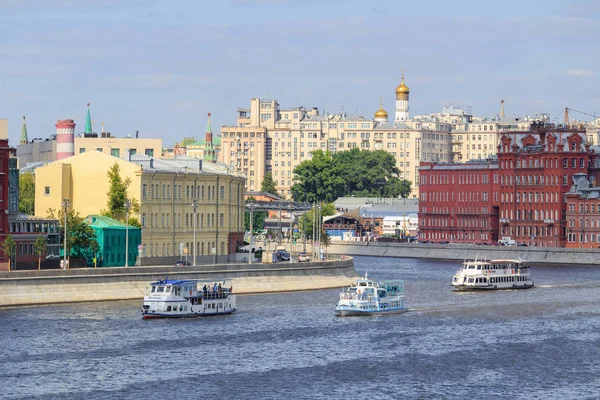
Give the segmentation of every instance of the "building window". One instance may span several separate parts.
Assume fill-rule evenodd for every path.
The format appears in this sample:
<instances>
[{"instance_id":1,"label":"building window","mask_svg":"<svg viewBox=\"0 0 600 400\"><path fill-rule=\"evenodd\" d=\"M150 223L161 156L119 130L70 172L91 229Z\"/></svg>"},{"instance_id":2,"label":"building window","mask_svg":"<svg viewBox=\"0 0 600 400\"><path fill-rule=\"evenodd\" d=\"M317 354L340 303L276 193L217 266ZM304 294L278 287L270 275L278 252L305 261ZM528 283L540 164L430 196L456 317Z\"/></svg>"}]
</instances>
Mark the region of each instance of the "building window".
<instances>
[{"instance_id":1,"label":"building window","mask_svg":"<svg viewBox=\"0 0 600 400\"><path fill-rule=\"evenodd\" d=\"M133 148L128 150L130 151L129 152L130 156L137 154L137 149Z\"/></svg>"},{"instance_id":2,"label":"building window","mask_svg":"<svg viewBox=\"0 0 600 400\"><path fill-rule=\"evenodd\" d=\"M143 184L142 187L142 197L144 200L147 196L147 184Z\"/></svg>"},{"instance_id":3,"label":"building window","mask_svg":"<svg viewBox=\"0 0 600 400\"><path fill-rule=\"evenodd\" d=\"M80 154L85 152L85 148L80 148L79 151Z\"/></svg>"},{"instance_id":4,"label":"building window","mask_svg":"<svg viewBox=\"0 0 600 400\"><path fill-rule=\"evenodd\" d=\"M103 148L97 148L96 151L103 152Z\"/></svg>"},{"instance_id":5,"label":"building window","mask_svg":"<svg viewBox=\"0 0 600 400\"><path fill-rule=\"evenodd\" d=\"M115 148L111 149L111 155L115 157L120 157L120 149L113 149Z\"/></svg>"},{"instance_id":6,"label":"building window","mask_svg":"<svg viewBox=\"0 0 600 400\"><path fill-rule=\"evenodd\" d=\"M154 155L154 150L152 149L145 149L145 155L150 156L148 157L153 157Z\"/></svg>"},{"instance_id":7,"label":"building window","mask_svg":"<svg viewBox=\"0 0 600 400\"><path fill-rule=\"evenodd\" d=\"M51 193L50 186L45 186L44 189L44 195L49 196Z\"/></svg>"}]
</instances>

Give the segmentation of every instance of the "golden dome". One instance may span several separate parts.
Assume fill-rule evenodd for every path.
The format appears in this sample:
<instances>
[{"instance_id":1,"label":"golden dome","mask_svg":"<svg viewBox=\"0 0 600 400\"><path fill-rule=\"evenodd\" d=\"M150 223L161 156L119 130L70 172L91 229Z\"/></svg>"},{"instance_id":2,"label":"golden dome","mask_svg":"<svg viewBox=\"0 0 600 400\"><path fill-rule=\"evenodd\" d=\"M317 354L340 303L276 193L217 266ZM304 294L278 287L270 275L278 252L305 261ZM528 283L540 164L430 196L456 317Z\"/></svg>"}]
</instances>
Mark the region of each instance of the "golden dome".
<instances>
[{"instance_id":1,"label":"golden dome","mask_svg":"<svg viewBox=\"0 0 600 400\"><path fill-rule=\"evenodd\" d=\"M402 77L402 79L401 83L396 89L396 93L397 95L404 94L408 95L410 93L410 89L405 85L404 81L404 77Z\"/></svg>"},{"instance_id":2,"label":"golden dome","mask_svg":"<svg viewBox=\"0 0 600 400\"><path fill-rule=\"evenodd\" d=\"M381 106L379 110L375 113L375 119L386 119L388 118L388 114Z\"/></svg>"}]
</instances>

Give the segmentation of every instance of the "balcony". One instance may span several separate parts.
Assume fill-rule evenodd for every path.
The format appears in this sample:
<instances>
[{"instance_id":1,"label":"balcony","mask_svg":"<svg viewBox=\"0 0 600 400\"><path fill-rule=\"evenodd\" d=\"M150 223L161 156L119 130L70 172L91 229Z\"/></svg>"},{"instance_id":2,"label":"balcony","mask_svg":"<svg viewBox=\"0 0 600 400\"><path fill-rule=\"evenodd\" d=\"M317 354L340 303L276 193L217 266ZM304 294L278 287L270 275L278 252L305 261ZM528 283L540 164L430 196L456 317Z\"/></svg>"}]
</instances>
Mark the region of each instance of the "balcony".
<instances>
[{"instance_id":1,"label":"balcony","mask_svg":"<svg viewBox=\"0 0 600 400\"><path fill-rule=\"evenodd\" d=\"M544 219L544 223L549 225L553 225L555 222L555 220L553 219Z\"/></svg>"}]
</instances>

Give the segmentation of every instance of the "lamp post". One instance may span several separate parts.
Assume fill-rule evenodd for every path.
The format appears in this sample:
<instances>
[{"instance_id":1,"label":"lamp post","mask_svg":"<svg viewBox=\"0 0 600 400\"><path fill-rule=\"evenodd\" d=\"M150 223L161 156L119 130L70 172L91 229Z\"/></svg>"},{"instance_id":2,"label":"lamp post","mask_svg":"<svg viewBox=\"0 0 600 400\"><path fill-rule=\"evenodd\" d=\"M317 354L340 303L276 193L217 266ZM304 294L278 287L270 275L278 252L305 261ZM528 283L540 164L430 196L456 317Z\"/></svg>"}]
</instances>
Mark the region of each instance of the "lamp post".
<instances>
[{"instance_id":1,"label":"lamp post","mask_svg":"<svg viewBox=\"0 0 600 400\"><path fill-rule=\"evenodd\" d=\"M67 268L67 210L69 206L70 208L70 200L68 199L63 199L62 202L62 206L64 210L64 250L63 265L66 270Z\"/></svg>"},{"instance_id":2,"label":"lamp post","mask_svg":"<svg viewBox=\"0 0 600 400\"><path fill-rule=\"evenodd\" d=\"M252 254L253 234L253 222L254 208L254 204L252 201L250 204L250 216L249 220L250 240L250 244L249 259L248 257L249 264L252 264L252 259L253 255Z\"/></svg>"},{"instance_id":3,"label":"lamp post","mask_svg":"<svg viewBox=\"0 0 600 400\"><path fill-rule=\"evenodd\" d=\"M128 225L129 211L131 207L131 202L129 199L125 199L124 204L124 206L126 210L126 233L125 254L125 267L128 267Z\"/></svg>"},{"instance_id":4,"label":"lamp post","mask_svg":"<svg viewBox=\"0 0 600 400\"><path fill-rule=\"evenodd\" d=\"M294 262L293 261L292 252L292 246L293 226L293 216L292 212L293 208L291 202L289 206L290 214L289 212L290 220L289 234L290 250L290 263Z\"/></svg>"},{"instance_id":5,"label":"lamp post","mask_svg":"<svg viewBox=\"0 0 600 400\"><path fill-rule=\"evenodd\" d=\"M193 207L194 216L193 227L193 265L196 265L196 254L197 250L196 239L196 228L197 222L196 224L197 218L196 211L198 204L198 203L197 199L193 199L192 202L191 206Z\"/></svg>"}]
</instances>

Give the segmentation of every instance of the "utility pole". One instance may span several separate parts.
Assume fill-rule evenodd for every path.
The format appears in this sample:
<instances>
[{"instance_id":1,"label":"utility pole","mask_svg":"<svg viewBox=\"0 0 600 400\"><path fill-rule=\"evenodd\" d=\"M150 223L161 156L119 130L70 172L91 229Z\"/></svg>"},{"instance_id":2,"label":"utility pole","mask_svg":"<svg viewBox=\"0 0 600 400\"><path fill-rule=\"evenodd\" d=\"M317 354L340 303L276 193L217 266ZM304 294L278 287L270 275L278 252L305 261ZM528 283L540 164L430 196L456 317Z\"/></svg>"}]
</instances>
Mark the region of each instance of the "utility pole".
<instances>
[{"instance_id":1,"label":"utility pole","mask_svg":"<svg viewBox=\"0 0 600 400\"><path fill-rule=\"evenodd\" d=\"M253 213L254 203L251 202L250 205L250 243L249 260L249 264L252 264L252 253L253 233Z\"/></svg>"},{"instance_id":2,"label":"utility pole","mask_svg":"<svg viewBox=\"0 0 600 400\"><path fill-rule=\"evenodd\" d=\"M129 199L125 199L124 205L126 210L126 234L125 255L125 267L128 267L128 227L129 211L131 206L131 202Z\"/></svg>"},{"instance_id":3,"label":"utility pole","mask_svg":"<svg viewBox=\"0 0 600 400\"><path fill-rule=\"evenodd\" d=\"M197 211L196 211L198 204L198 203L197 199L193 199L191 204L193 208L194 215L193 228L193 265L196 265L196 255L197 251L196 236L197 216ZM187 253L186 256L187 258Z\"/></svg>"},{"instance_id":4,"label":"utility pole","mask_svg":"<svg viewBox=\"0 0 600 400\"><path fill-rule=\"evenodd\" d=\"M62 206L64 210L64 253L63 264L65 269L67 269L67 210L69 206L70 208L70 200L68 199L63 199L62 202Z\"/></svg>"},{"instance_id":5,"label":"utility pole","mask_svg":"<svg viewBox=\"0 0 600 400\"><path fill-rule=\"evenodd\" d=\"M293 261L292 253L292 249L293 223L292 204L290 203L289 207L290 213L289 212L290 220L289 234L290 252L290 263L294 262Z\"/></svg>"}]
</instances>

